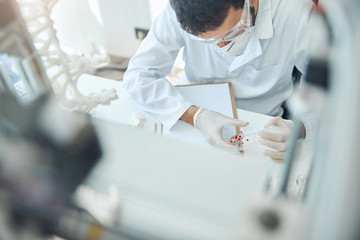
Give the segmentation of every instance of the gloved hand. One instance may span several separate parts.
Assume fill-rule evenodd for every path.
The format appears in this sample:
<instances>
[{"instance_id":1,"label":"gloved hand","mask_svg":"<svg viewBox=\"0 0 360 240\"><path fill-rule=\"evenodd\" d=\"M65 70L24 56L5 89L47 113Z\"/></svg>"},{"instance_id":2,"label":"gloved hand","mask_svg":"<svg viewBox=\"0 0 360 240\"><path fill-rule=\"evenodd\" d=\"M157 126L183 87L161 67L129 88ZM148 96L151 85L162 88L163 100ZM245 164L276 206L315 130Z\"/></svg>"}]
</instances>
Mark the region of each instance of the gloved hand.
<instances>
[{"instance_id":1,"label":"gloved hand","mask_svg":"<svg viewBox=\"0 0 360 240\"><path fill-rule=\"evenodd\" d=\"M223 139L222 135L222 131L225 126L233 126L244 127L250 124L237 119L231 118L217 112L209 110L202 108L200 108L194 116L194 126L198 128L205 134L208 141L211 145L218 147L225 150L234 151L238 151L238 147L234 146L228 142Z\"/></svg>"},{"instance_id":2,"label":"gloved hand","mask_svg":"<svg viewBox=\"0 0 360 240\"><path fill-rule=\"evenodd\" d=\"M287 139L289 138L291 132L294 125L291 120L285 120L280 117L275 117L268 122L264 127L269 129L259 131L260 139L259 137L259 142L267 147L268 147L274 150L265 150L263 154L275 160L284 160L286 156Z\"/></svg>"}]
</instances>

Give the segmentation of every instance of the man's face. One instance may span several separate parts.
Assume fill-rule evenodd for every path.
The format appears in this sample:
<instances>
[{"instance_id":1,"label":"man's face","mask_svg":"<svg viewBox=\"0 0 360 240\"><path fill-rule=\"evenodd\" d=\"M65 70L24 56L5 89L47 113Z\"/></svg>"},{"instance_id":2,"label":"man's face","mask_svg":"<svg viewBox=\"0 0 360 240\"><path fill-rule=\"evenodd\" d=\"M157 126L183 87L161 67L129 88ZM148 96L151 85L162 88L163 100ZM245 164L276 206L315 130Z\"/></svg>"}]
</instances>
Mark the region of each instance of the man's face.
<instances>
[{"instance_id":1,"label":"man's face","mask_svg":"<svg viewBox=\"0 0 360 240\"><path fill-rule=\"evenodd\" d=\"M201 38L207 39L219 36L224 36L228 33L238 24L240 20L242 15L243 9L235 9L234 7L230 7L227 16L223 22L217 29L198 34L200 35L197 36ZM252 7L254 7L256 13L257 13L258 5L258 0L250 0L250 3ZM221 48L232 42L230 41L222 41L217 43L217 45ZM241 35L241 32L237 33Z\"/></svg>"},{"instance_id":2,"label":"man's face","mask_svg":"<svg viewBox=\"0 0 360 240\"><path fill-rule=\"evenodd\" d=\"M228 12L227 16L221 26L214 30L199 34L198 37L205 38L210 38L218 36L222 34L228 33L240 20L243 9L239 9L235 10L232 6ZM223 47L230 43L230 41L223 41L216 44L220 47Z\"/></svg>"}]
</instances>

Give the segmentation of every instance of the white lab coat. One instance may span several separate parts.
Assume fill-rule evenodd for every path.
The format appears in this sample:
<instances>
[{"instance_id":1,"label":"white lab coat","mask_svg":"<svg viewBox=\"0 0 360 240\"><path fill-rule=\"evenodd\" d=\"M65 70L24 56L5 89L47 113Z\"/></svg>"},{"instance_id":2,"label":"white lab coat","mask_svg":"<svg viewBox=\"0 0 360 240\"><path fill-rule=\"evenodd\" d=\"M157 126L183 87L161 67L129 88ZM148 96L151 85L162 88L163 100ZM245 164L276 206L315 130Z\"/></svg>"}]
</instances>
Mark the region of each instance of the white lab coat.
<instances>
[{"instance_id":1,"label":"white lab coat","mask_svg":"<svg viewBox=\"0 0 360 240\"><path fill-rule=\"evenodd\" d=\"M259 8L254 29L248 45L243 55L236 57L230 56L210 44L200 42L189 38L188 33L181 29L174 12L169 4L158 18L154 22L147 36L130 62L124 77L124 87L126 91L135 102L146 111L154 114L168 129L173 126L192 103L183 97L165 77L171 70L180 48L184 47L183 57L185 64L185 73L179 84L223 82L227 81L232 83L237 108L274 116L281 116L283 112L281 105L293 92L292 73L294 65L303 73L305 72L307 59L306 55L308 19L312 4L311 0L259 0Z\"/></svg>"}]
</instances>

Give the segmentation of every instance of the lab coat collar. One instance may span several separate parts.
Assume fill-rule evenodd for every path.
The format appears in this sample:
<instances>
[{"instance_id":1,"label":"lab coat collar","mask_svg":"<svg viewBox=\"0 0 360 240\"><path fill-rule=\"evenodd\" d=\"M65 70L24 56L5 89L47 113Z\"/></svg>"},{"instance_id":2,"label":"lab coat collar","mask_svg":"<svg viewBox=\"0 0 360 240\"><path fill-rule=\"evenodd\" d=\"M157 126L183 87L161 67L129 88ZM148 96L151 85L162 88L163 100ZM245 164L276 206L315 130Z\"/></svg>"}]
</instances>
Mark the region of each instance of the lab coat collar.
<instances>
[{"instance_id":1,"label":"lab coat collar","mask_svg":"<svg viewBox=\"0 0 360 240\"><path fill-rule=\"evenodd\" d=\"M280 0L259 0L259 8L253 32L248 45L243 55L235 57L229 69L229 74L236 69L251 61L262 54L262 48L259 39L269 39L273 37L273 29L272 18L275 13L278 6Z\"/></svg>"},{"instance_id":2,"label":"lab coat collar","mask_svg":"<svg viewBox=\"0 0 360 240\"><path fill-rule=\"evenodd\" d=\"M259 9L256 18L255 27L256 25L256 33L259 39L270 39L273 35L272 13L275 12L276 9L278 5L278 1L276 0L275 1L269 0L259 0Z\"/></svg>"},{"instance_id":3,"label":"lab coat collar","mask_svg":"<svg viewBox=\"0 0 360 240\"><path fill-rule=\"evenodd\" d=\"M229 73L230 73L236 69L251 61L262 54L262 49L258 38L256 33L256 27L254 27L255 29L252 31L250 39L245 51L242 55L235 57L231 64L229 68Z\"/></svg>"}]
</instances>

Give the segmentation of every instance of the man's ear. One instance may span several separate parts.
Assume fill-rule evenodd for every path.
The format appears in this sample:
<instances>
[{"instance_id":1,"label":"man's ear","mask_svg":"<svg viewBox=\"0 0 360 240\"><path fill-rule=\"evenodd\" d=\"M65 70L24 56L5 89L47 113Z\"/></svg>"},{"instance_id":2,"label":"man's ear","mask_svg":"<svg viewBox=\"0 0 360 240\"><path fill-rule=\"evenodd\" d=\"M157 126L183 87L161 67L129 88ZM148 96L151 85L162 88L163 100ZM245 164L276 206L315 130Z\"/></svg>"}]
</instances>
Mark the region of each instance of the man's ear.
<instances>
[{"instance_id":1,"label":"man's ear","mask_svg":"<svg viewBox=\"0 0 360 240\"><path fill-rule=\"evenodd\" d=\"M255 24L256 18L258 11L258 1L260 0L250 0L250 8L251 20L253 25Z\"/></svg>"},{"instance_id":2,"label":"man's ear","mask_svg":"<svg viewBox=\"0 0 360 240\"><path fill-rule=\"evenodd\" d=\"M252 6L259 5L257 4L258 0L249 0L251 6Z\"/></svg>"},{"instance_id":3,"label":"man's ear","mask_svg":"<svg viewBox=\"0 0 360 240\"><path fill-rule=\"evenodd\" d=\"M252 8L254 8L255 12L253 13L257 14L258 10L259 2L259 0L249 0L250 6Z\"/></svg>"}]
</instances>

